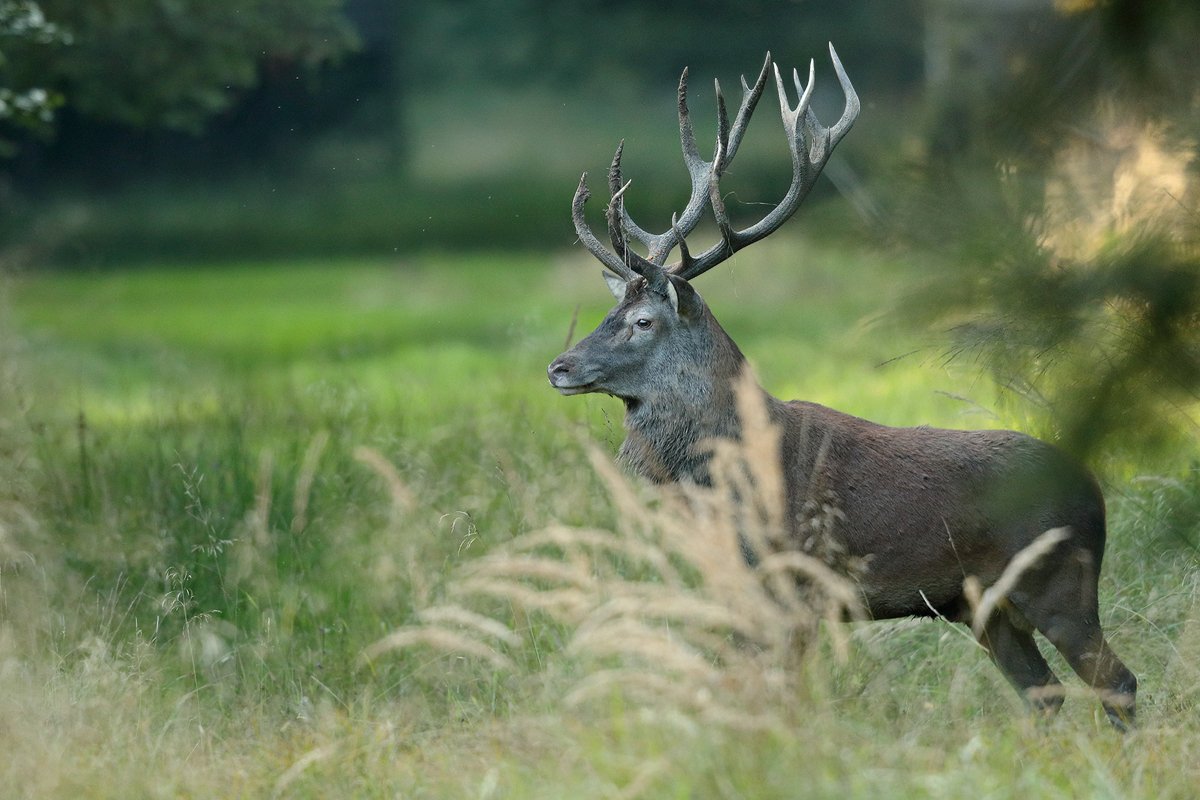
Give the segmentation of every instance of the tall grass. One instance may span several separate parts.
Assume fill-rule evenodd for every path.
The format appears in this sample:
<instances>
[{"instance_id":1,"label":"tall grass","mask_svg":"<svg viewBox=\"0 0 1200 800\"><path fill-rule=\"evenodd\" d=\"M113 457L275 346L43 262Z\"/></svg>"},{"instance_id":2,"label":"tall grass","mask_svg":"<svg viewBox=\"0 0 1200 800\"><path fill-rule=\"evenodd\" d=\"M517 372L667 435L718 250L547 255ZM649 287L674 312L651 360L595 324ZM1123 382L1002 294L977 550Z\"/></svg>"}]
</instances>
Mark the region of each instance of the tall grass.
<instances>
[{"instance_id":1,"label":"tall grass","mask_svg":"<svg viewBox=\"0 0 1200 800\"><path fill-rule=\"evenodd\" d=\"M595 447L591 459L619 512L615 531L557 525L516 538L467 566L446 586L450 598L480 596L502 600L519 620L541 613L569 635L561 654L591 663L586 675L564 698L568 708L615 692L643 704L690 712L725 725L755 729L781 724L775 710L795 698L803 656L815 646L819 620L829 621L839 657L846 659L847 643L840 625L844 618L865 619L865 611L850 575L835 570L846 565L815 547L812 554L787 547L786 498L779 464L780 430L772 423L752 373L747 369L737 390L743 434L739 441L713 441L713 487L678 486L649 504ZM523 640L497 620L450 604L421 610L421 625L401 628L368 648L363 655L372 661L388 651L423 644L475 656L505 671L516 666L488 640L519 648ZM814 509L811 522L818 541L837 509Z\"/></svg>"},{"instance_id":2,"label":"tall grass","mask_svg":"<svg viewBox=\"0 0 1200 800\"><path fill-rule=\"evenodd\" d=\"M1110 731L1094 702L1072 699L1052 726L1037 727L966 630L937 620L797 627L797 617L748 626L741 617L777 614L778 604L750 603L771 585L742 564L727 520L697 497L650 497L605 466L620 437L619 406L604 399L560 398L542 383L543 366L561 349L577 298L581 329L594 323L607 305L604 287L581 261L433 258L415 263L129 275L29 277L13 284L0 391L0 735L6 791L18 796L432 796L963 797L1189 797L1196 783L1200 635L1195 616L1196 473L1182 467L1108 485L1112 525L1101 588L1103 622L1113 645L1141 679L1140 731L1123 739ZM923 354L873 368L918 346L869 321L901 267L803 245L773 249L710 277L704 294L776 395L809 397L892 423L971 424L959 412L977 408L933 390L991 405L991 391L969 374L948 374ZM764 645L790 638L808 643L800 660ZM709 593L722 579L746 594Z\"/></svg>"}]
</instances>

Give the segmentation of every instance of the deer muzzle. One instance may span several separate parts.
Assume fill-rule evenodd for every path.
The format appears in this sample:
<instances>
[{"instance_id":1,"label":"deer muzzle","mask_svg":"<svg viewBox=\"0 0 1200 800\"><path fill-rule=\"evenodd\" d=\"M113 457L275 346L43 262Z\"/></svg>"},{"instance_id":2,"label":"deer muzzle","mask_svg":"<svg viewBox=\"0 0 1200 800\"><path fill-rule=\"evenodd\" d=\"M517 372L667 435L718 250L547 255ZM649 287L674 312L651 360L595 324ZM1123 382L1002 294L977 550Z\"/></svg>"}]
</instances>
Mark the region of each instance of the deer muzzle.
<instances>
[{"instance_id":1,"label":"deer muzzle","mask_svg":"<svg viewBox=\"0 0 1200 800\"><path fill-rule=\"evenodd\" d=\"M586 393L595 391L601 377L597 369L579 365L569 352L559 357L549 365L547 372L550 385L555 388L563 395L570 395Z\"/></svg>"}]
</instances>

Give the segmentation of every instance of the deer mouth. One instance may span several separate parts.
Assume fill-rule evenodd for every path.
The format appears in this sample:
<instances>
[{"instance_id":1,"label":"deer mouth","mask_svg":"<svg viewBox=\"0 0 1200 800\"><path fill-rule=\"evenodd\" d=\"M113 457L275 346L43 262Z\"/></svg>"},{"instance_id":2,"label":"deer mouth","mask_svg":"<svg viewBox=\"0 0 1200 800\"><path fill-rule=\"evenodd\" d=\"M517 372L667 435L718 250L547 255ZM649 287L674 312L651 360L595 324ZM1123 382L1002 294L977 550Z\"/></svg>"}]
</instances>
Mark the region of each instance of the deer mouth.
<instances>
[{"instance_id":1,"label":"deer mouth","mask_svg":"<svg viewBox=\"0 0 1200 800\"><path fill-rule=\"evenodd\" d=\"M559 391L562 395L567 396L595 392L599 390L597 381L591 381L583 383L579 383L572 380L572 376L565 376L555 375L552 373L549 378L550 385Z\"/></svg>"},{"instance_id":2,"label":"deer mouth","mask_svg":"<svg viewBox=\"0 0 1200 800\"><path fill-rule=\"evenodd\" d=\"M596 390L594 384L589 384L582 386L554 386L562 395L567 396L595 392Z\"/></svg>"}]
</instances>

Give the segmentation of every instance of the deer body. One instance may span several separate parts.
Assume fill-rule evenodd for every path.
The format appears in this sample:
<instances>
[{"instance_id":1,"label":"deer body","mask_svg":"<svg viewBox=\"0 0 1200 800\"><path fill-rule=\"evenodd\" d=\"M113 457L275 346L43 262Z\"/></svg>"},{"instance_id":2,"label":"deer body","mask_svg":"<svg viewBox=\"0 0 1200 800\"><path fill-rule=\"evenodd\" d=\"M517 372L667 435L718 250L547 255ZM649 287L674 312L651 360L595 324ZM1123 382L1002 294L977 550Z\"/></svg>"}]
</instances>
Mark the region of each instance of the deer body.
<instances>
[{"instance_id":1,"label":"deer body","mask_svg":"<svg viewBox=\"0 0 1200 800\"><path fill-rule=\"evenodd\" d=\"M971 621L963 580L971 575L987 586L995 583L1016 555L1049 529L1063 528L1066 537L1021 576L983 626L979 638L1006 677L1036 709L1052 714L1063 700L1057 681L1031 635L1039 630L1066 658L1074 670L1099 692L1110 721L1121 730L1133 721L1137 680L1106 644L1099 622L1097 584L1106 539L1104 499L1092 474L1051 445L1014 431L886 427L808 401L781 402L757 387L780 434L780 465L786 490L786 536L791 547L807 548L813 507L832 509L833 530L826 533L863 566L857 576L866 606L875 618L940 615L955 621ZM686 70L680 88L681 139L693 184L692 200L668 232L653 236L635 225L623 208L619 148L609 174L613 201L606 212L615 253L598 243L583 217L587 183L581 181L572 212L580 239L613 273L604 275L618 302L597 329L549 365L549 382L563 394L606 392L625 402L627 436L619 455L629 468L655 482L710 483L707 441L740 436L735 388L746 367L745 358L689 281L737 250L777 229L801 203L834 147L856 117L859 103L831 46L833 61L847 98L846 112L832 130L822 127L807 106L814 81L796 82L801 104L792 111L776 69L784 122L793 156L793 185L781 205L745 232L731 229L716 184L736 149L766 79L770 56L753 90L743 81L743 103L731 128L718 87L719 135L712 162L699 158L685 101ZM693 259L684 241L708 203L722 232L722 241ZM645 258L629 249L629 233L649 248ZM669 267L662 265L676 246L681 260Z\"/></svg>"},{"instance_id":2,"label":"deer body","mask_svg":"<svg viewBox=\"0 0 1200 800\"><path fill-rule=\"evenodd\" d=\"M1091 476L1049 445L1014 431L958 431L925 427L897 428L879 425L810 402L783 403L783 454L791 520L803 521L802 501L807 493L838 511L834 536L851 555L866 559L861 585L869 610L876 619L937 613L953 620L970 621L970 612L963 593L963 579L971 574L988 586L996 581L1013 557L1047 529L1068 526L1079 533L1077 541L1098 564L1104 548L1104 510L1102 494ZM824 441L829 443L822 459L817 452ZM805 489L815 480L820 486L816 493Z\"/></svg>"}]
</instances>

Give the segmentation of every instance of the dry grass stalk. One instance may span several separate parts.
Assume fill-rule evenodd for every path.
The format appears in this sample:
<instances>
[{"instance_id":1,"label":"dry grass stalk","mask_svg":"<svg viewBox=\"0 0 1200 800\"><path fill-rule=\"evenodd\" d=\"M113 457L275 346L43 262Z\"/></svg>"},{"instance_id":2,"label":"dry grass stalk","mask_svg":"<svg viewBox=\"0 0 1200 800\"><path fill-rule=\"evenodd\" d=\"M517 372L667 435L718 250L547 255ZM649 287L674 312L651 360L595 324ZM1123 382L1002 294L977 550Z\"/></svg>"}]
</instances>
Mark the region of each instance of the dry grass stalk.
<instances>
[{"instance_id":1,"label":"dry grass stalk","mask_svg":"<svg viewBox=\"0 0 1200 800\"><path fill-rule=\"evenodd\" d=\"M719 679L719 674L695 637L684 638L688 632L686 628L680 631L649 623L645 620L628 617L618 617L601 626L591 628L585 634L575 634L567 648L567 653L602 659L609 656L618 656L624 661L646 665L661 673L707 683Z\"/></svg>"},{"instance_id":2,"label":"dry grass stalk","mask_svg":"<svg viewBox=\"0 0 1200 800\"><path fill-rule=\"evenodd\" d=\"M515 607L527 611L540 611L548 614L555 619L570 624L581 622L592 604L589 593L576 589L547 589L530 586L517 580L507 581L475 579L452 583L448 590L452 596L490 596L505 599Z\"/></svg>"},{"instance_id":3,"label":"dry grass stalk","mask_svg":"<svg viewBox=\"0 0 1200 800\"><path fill-rule=\"evenodd\" d=\"M972 630L978 640L981 636L988 620L997 607L1016 584L1022 574L1033 566L1056 546L1070 535L1071 529L1066 526L1047 530L1013 557L998 580L981 593L978 581L969 576L964 583L964 592L973 607Z\"/></svg>"},{"instance_id":4,"label":"dry grass stalk","mask_svg":"<svg viewBox=\"0 0 1200 800\"><path fill-rule=\"evenodd\" d=\"M354 453L355 459L370 466L384 479L394 504L398 507L405 510L412 510L416 504L415 499L400 477L395 467L380 452L368 447L360 446L355 448Z\"/></svg>"},{"instance_id":5,"label":"dry grass stalk","mask_svg":"<svg viewBox=\"0 0 1200 800\"><path fill-rule=\"evenodd\" d=\"M446 605L426 609L418 613L419 620L428 625L450 624L472 629L484 635L492 637L514 647L521 645L521 639L511 629L494 619L454 605Z\"/></svg>"},{"instance_id":6,"label":"dry grass stalk","mask_svg":"<svg viewBox=\"0 0 1200 800\"><path fill-rule=\"evenodd\" d=\"M568 703L582 703L617 689L638 700L699 714L707 720L744 727L769 725L799 675L794 662L813 644L821 618L834 623L864 614L855 585L819 557L826 551L801 552L788 530L785 482L779 464L780 434L752 377L747 375L738 390L742 440L706 443L712 455L712 487L682 485L665 488L647 500L596 447L590 450L591 461L619 512L616 532L555 526L517 538L464 568L446 589L451 597L487 596L505 601L518 615L538 611L572 632L564 654L601 666L567 694ZM402 628L366 650L368 659L398 646L429 645L482 658L498 666L512 662L476 635L514 645L514 634L495 619L491 625L457 605L422 610L423 626ZM826 530L836 509L818 509L812 529ZM846 641L836 624L832 626L838 653L845 653Z\"/></svg>"},{"instance_id":7,"label":"dry grass stalk","mask_svg":"<svg viewBox=\"0 0 1200 800\"><path fill-rule=\"evenodd\" d=\"M659 776L669 771L671 763L664 756L644 762L638 769L632 778L622 789L612 796L613 800L632 800L642 796Z\"/></svg>"},{"instance_id":8,"label":"dry grass stalk","mask_svg":"<svg viewBox=\"0 0 1200 800\"><path fill-rule=\"evenodd\" d=\"M289 785L301 776L303 772L311 766L327 759L336 754L338 747L337 742L324 746L315 748L307 752L294 762L278 779L273 790L273 797L279 797Z\"/></svg>"},{"instance_id":9,"label":"dry grass stalk","mask_svg":"<svg viewBox=\"0 0 1200 800\"><path fill-rule=\"evenodd\" d=\"M233 568L227 575L230 588L234 590L244 581L254 578L263 586L272 580L273 564L271 554L274 544L270 523L274 461L272 451L265 447L260 453L254 507L247 515L242 526L242 534L236 537Z\"/></svg>"},{"instance_id":10,"label":"dry grass stalk","mask_svg":"<svg viewBox=\"0 0 1200 800\"><path fill-rule=\"evenodd\" d=\"M329 439L329 432L320 430L313 438L306 451L299 474L297 478L294 498L293 519L290 528L292 535L301 534L307 525L307 515L312 486L320 458Z\"/></svg>"},{"instance_id":11,"label":"dry grass stalk","mask_svg":"<svg viewBox=\"0 0 1200 800\"><path fill-rule=\"evenodd\" d=\"M577 557L587 551L604 552L617 556L623 556L645 565L656 571L667 587L678 588L683 585L683 581L667 556L662 551L643 542L604 531L552 525L541 531L517 537L503 549L507 552L531 551L549 545L559 548L570 557Z\"/></svg>"},{"instance_id":12,"label":"dry grass stalk","mask_svg":"<svg viewBox=\"0 0 1200 800\"><path fill-rule=\"evenodd\" d=\"M403 627L371 645L363 651L363 658L370 662L389 650L401 649L420 644L451 652L474 656L489 662L499 670L512 670L514 666L511 660L482 641L436 625Z\"/></svg>"}]
</instances>

